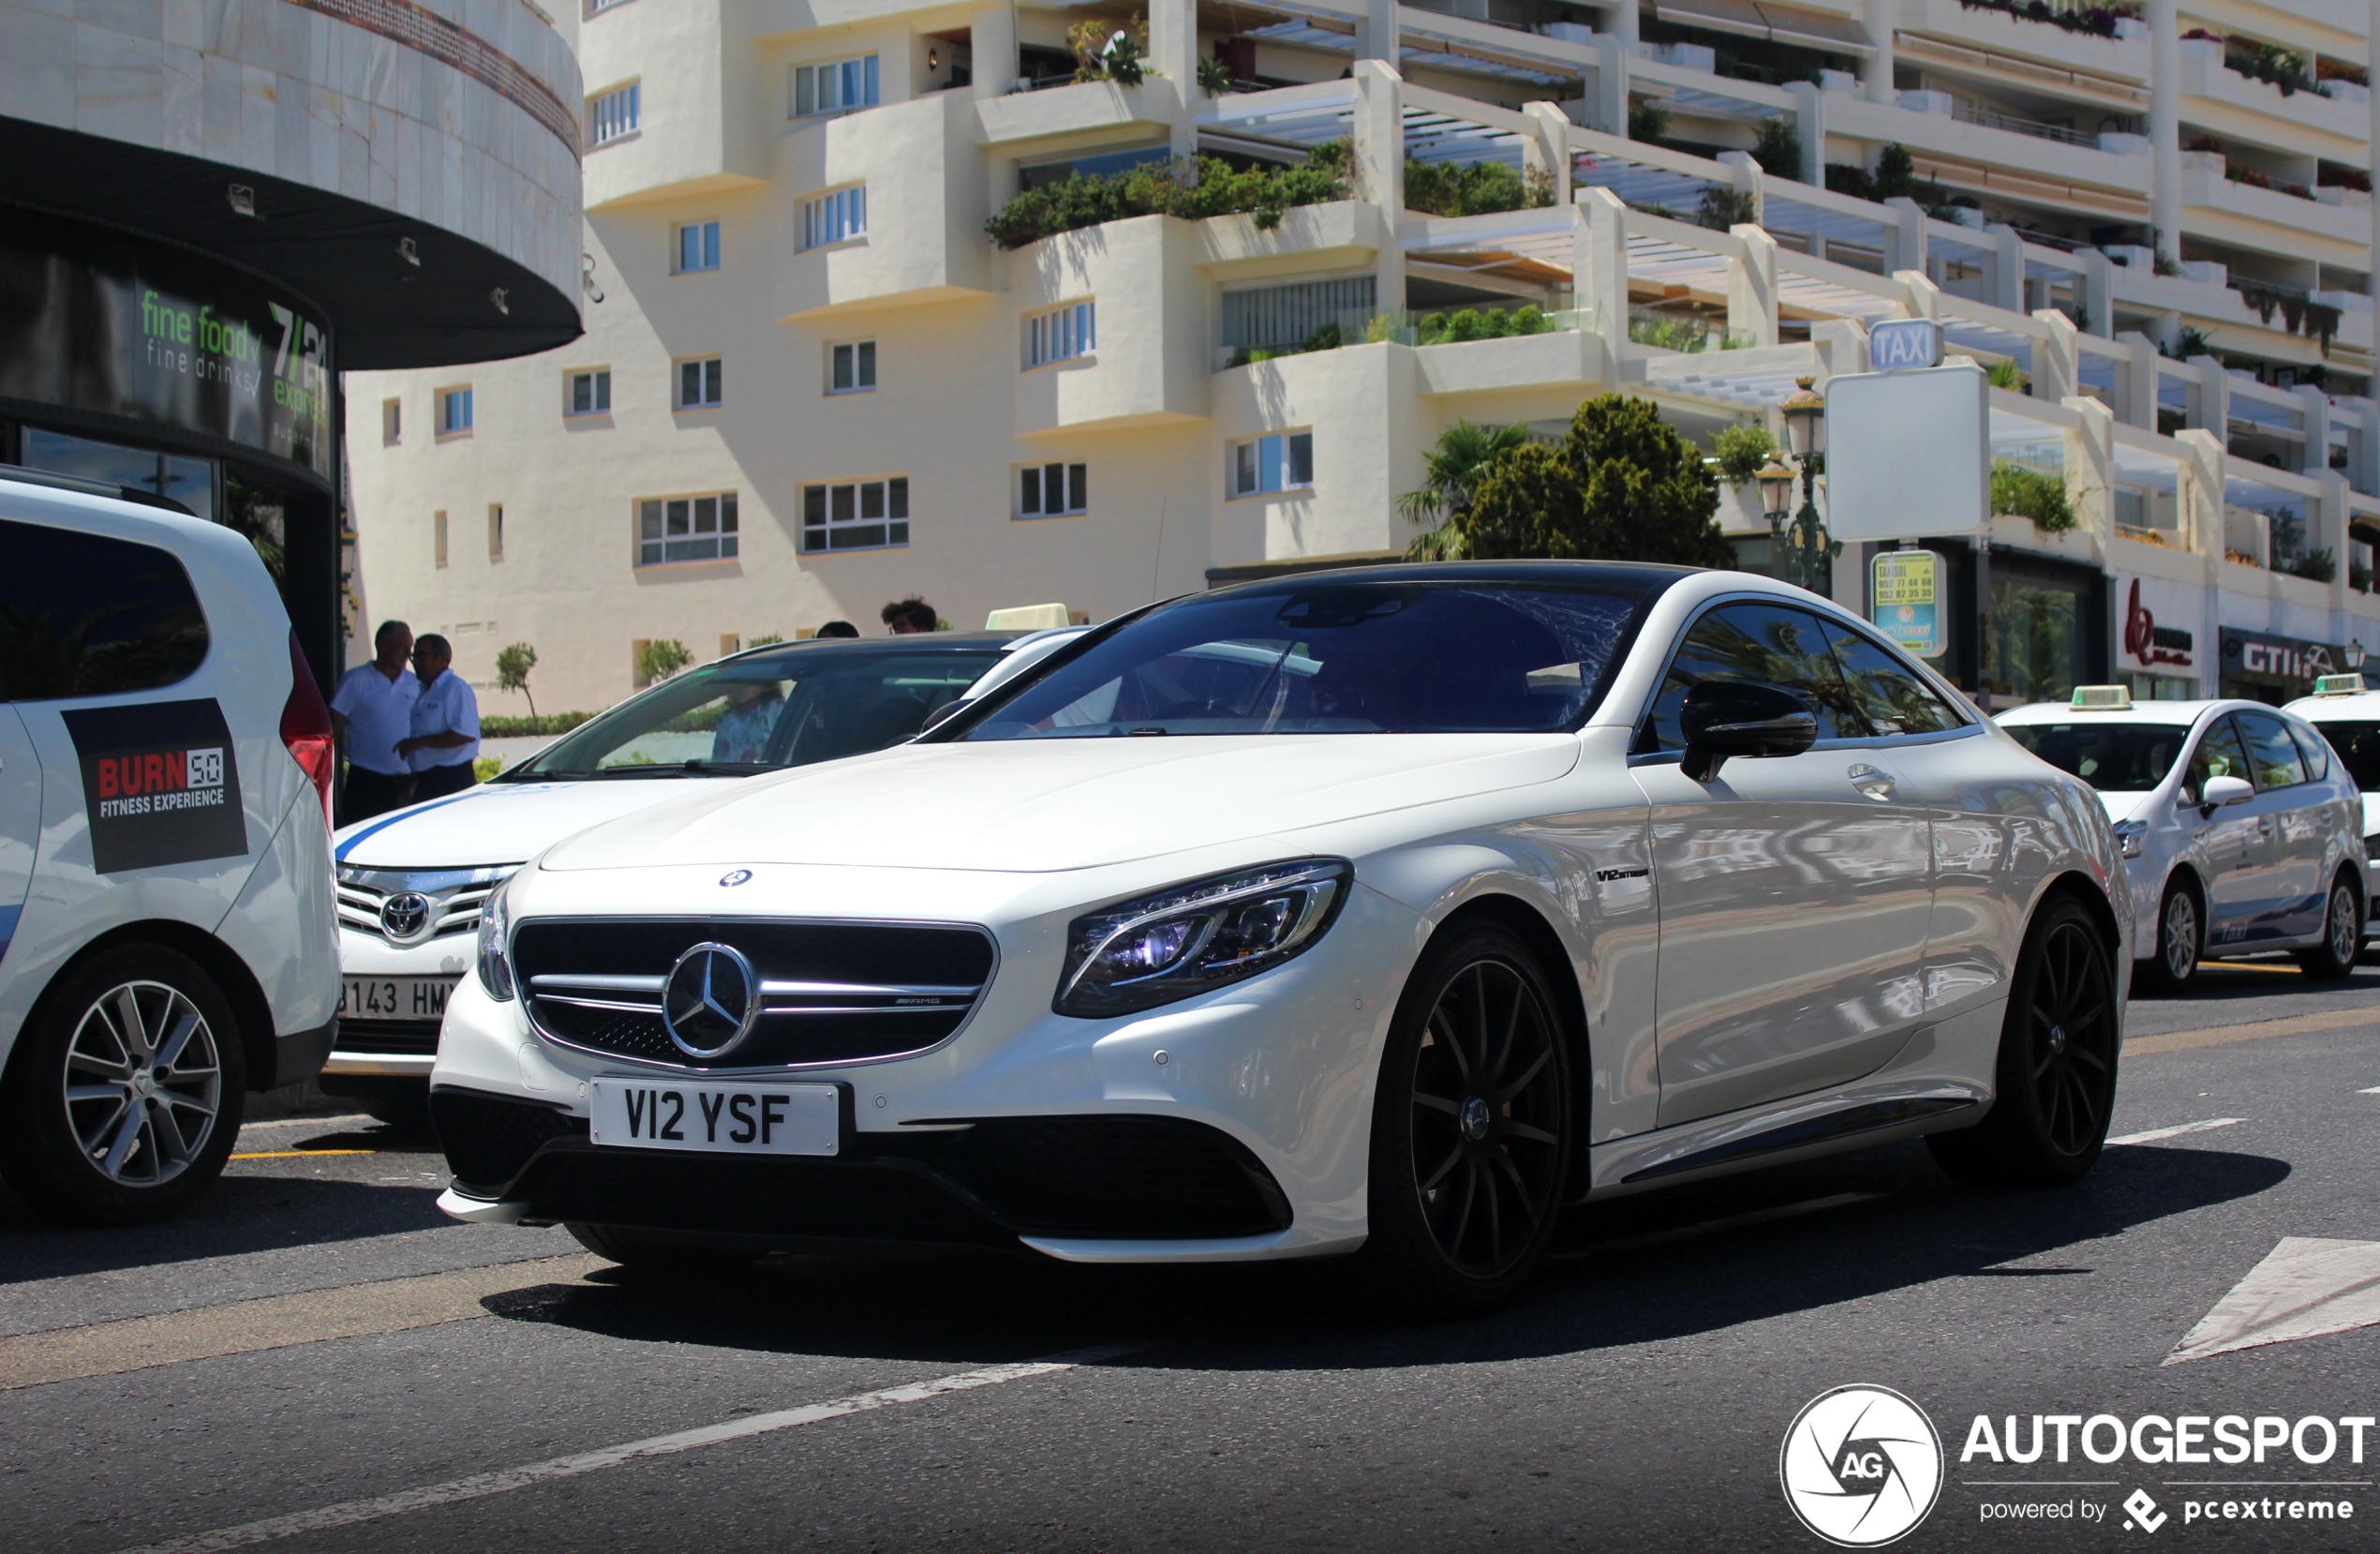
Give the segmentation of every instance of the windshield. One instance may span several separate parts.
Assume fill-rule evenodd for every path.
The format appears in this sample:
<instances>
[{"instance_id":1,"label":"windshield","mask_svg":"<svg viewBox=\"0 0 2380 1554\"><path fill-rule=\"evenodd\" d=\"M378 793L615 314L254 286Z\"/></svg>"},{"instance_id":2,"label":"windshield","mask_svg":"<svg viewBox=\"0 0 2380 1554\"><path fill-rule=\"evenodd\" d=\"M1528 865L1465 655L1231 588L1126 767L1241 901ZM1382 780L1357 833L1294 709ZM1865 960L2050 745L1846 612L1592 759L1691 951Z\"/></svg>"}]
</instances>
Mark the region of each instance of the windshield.
<instances>
[{"instance_id":1,"label":"windshield","mask_svg":"<svg viewBox=\"0 0 2380 1554\"><path fill-rule=\"evenodd\" d=\"M2078 723L2003 725L2011 735L2036 755L2104 792L2145 791L2158 786L2177 760L2188 740L2189 725L2132 723Z\"/></svg>"},{"instance_id":2,"label":"windshield","mask_svg":"<svg viewBox=\"0 0 2380 1554\"><path fill-rule=\"evenodd\" d=\"M957 697L999 659L999 641L926 647L803 650L737 658L681 674L581 726L513 770L507 779L736 775L825 761L881 749L915 736L933 710Z\"/></svg>"},{"instance_id":3,"label":"windshield","mask_svg":"<svg viewBox=\"0 0 2380 1554\"><path fill-rule=\"evenodd\" d=\"M1638 587L1601 581L1584 586L1482 581L1295 583L1192 600L1152 612L1019 693L962 737L971 740L1128 736L1550 731L1570 726L1592 708L1646 603L1666 577Z\"/></svg>"},{"instance_id":4,"label":"windshield","mask_svg":"<svg viewBox=\"0 0 2380 1554\"><path fill-rule=\"evenodd\" d=\"M2313 725L2343 760L2360 791L2367 793L2380 792L2380 722L2324 722Z\"/></svg>"}]
</instances>

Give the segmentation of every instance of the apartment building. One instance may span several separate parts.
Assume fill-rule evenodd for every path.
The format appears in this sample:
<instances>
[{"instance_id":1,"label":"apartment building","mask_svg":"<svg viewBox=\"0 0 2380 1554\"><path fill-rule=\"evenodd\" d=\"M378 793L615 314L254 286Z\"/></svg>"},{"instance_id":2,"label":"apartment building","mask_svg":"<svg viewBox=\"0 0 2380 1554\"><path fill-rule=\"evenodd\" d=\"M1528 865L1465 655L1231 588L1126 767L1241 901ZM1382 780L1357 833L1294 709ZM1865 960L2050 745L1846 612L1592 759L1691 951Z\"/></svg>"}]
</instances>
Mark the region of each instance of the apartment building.
<instances>
[{"instance_id":1,"label":"apartment building","mask_svg":"<svg viewBox=\"0 0 2380 1554\"><path fill-rule=\"evenodd\" d=\"M1612 389L1647 396L1689 438L1774 418L1796 379L1865 369L1869 322L1934 317L1956 351L1993 370L1993 457L2063 484L2072 528L2000 516L1987 533L1942 537L1956 624L1943 665L1980 695L2005 701L2124 673L2146 694L2287 694L2380 638L2369 581L2380 520L2380 407L2371 398L2380 237L2373 204L2372 0L2163 0L2110 10L1981 0L1498 0L902 6L612 0L568 18L586 84L584 336L563 350L465 370L353 374L348 383L352 492L370 608L447 631L476 680L506 641L538 646L541 706L600 706L632 688L637 644L674 637L706 658L764 635L795 636L919 591L961 627L1002 606L1058 602L1095 617L1270 567L1395 556L1417 531L1395 509L1436 436L1461 419L1560 429L1582 398ZM1199 154L1245 169L1296 167L1346 144L1341 196L1270 213L1117 219L1003 247L986 231L1021 190ZM1510 169L1514 208L1452 216L1414 208L1407 183L1481 163ZM1080 81L1069 30L1147 30L1143 78ZM1732 492L1724 519L1748 567L1769 564L1756 498ZM1837 595L1856 601L1866 572L1854 555L1837 567Z\"/></svg>"}]
</instances>

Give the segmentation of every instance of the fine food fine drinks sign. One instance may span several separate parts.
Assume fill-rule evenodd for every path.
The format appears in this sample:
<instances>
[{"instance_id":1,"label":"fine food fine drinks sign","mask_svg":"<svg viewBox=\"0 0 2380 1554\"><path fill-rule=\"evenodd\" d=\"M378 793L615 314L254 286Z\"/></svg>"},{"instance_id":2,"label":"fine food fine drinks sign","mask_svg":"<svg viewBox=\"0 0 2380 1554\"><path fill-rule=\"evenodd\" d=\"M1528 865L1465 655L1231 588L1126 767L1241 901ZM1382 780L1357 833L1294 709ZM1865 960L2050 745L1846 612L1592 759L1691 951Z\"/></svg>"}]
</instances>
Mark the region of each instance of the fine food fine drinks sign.
<instances>
[{"instance_id":1,"label":"fine food fine drinks sign","mask_svg":"<svg viewBox=\"0 0 2380 1554\"><path fill-rule=\"evenodd\" d=\"M1941 653L1941 558L1938 553L1921 548L1878 552L1873 560L1871 575L1871 620L1893 643L1917 658L1930 658Z\"/></svg>"}]
</instances>

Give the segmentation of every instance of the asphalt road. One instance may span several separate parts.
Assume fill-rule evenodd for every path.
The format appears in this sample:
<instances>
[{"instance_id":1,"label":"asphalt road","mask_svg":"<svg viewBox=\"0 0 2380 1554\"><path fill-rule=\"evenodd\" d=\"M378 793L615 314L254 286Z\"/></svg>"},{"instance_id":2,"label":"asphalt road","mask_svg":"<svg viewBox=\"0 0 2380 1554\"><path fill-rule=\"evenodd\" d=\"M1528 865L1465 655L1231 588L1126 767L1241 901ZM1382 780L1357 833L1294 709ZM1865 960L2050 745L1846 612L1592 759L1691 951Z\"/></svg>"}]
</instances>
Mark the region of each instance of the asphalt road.
<instances>
[{"instance_id":1,"label":"asphalt road","mask_svg":"<svg viewBox=\"0 0 2380 1554\"><path fill-rule=\"evenodd\" d=\"M781 1549L1824 1548L1793 1517L1778 1480L1779 1446L1805 1403L1852 1382L1896 1388L1926 1411L1948 1453L1938 1499L1899 1548L2380 1547L2380 1429L2317 1467L2279 1449L2261 1465L1995 1464L1967 1452L1974 1417L2209 1415L2342 1418L2380 1414L2380 1324L2161 1363L2288 1238L2380 1244L2373 1143L2380 1098L2380 967L2320 989L2280 968L2221 968L2190 998L2135 1002L2115 1133L2220 1125L2113 1147L2083 1186L2030 1195L1955 1188L1910 1144L1582 1210L1558 1260L1503 1314L1432 1326L1386 1316L1331 1269L1085 1270L967 1255L797 1260L735 1280L657 1287L627 1282L559 1232L454 1226L433 1209L440 1161L424 1144L359 1120L252 1125L222 1186L187 1219L138 1232L59 1232L0 1202L0 1547L36 1549ZM2343 1290L2283 1291L2278 1306L2380 1323L2380 1262L2358 1283L2350 1247ZM2189 1518L2198 1497L2271 1501L2254 1521ZM2332 1520L2285 1519L2309 1496L2333 1500ZM2032 1506L2046 1517L1985 1520L1986 1508ZM2137 1489L2158 1502L2134 1525L2121 1502Z\"/></svg>"}]
</instances>

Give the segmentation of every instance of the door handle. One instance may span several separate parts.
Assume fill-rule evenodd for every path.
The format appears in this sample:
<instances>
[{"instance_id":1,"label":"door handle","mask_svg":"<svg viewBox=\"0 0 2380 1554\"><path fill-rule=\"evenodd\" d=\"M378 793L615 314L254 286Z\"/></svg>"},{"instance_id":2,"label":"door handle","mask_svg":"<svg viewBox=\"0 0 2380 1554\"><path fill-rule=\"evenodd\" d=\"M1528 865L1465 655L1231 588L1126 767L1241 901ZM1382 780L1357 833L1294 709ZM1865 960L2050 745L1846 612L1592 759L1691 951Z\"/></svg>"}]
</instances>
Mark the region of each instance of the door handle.
<instances>
[{"instance_id":1,"label":"door handle","mask_svg":"<svg viewBox=\"0 0 2380 1554\"><path fill-rule=\"evenodd\" d=\"M1866 763L1852 765L1847 771L1848 779L1854 789L1869 799L1881 802L1890 800L1897 781L1890 774Z\"/></svg>"}]
</instances>

